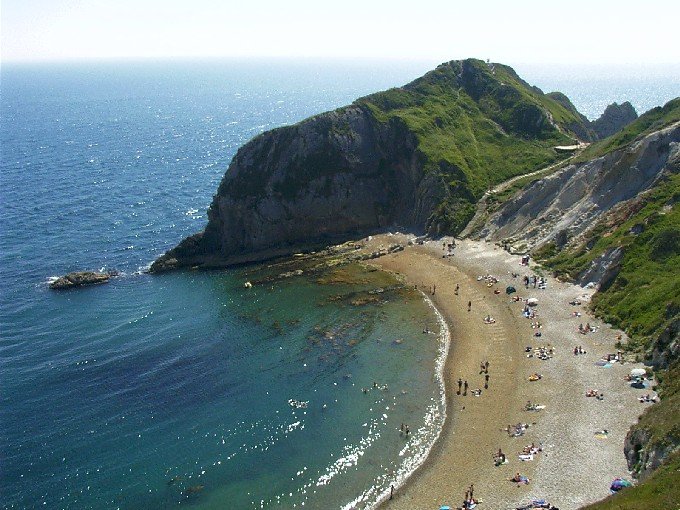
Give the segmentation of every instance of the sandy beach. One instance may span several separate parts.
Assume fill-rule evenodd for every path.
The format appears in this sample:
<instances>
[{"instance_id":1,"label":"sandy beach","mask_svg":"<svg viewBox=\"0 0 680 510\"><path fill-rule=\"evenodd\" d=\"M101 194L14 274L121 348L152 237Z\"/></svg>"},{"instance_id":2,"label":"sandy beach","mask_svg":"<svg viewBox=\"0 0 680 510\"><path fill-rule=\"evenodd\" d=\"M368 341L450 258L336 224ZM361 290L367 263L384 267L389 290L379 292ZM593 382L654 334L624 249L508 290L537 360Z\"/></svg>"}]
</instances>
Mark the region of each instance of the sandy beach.
<instances>
[{"instance_id":1,"label":"sandy beach","mask_svg":"<svg viewBox=\"0 0 680 510\"><path fill-rule=\"evenodd\" d=\"M467 489L474 483L474 498L480 500L479 509L511 509L541 497L563 510L575 509L609 495L609 485L614 477L629 477L623 450L625 434L647 405L636 399L647 391L632 389L624 377L639 364L614 362L605 367L596 365L603 355L616 352L615 341L620 333L588 314L587 305L593 291L547 277L546 289L525 288L522 276L538 274L535 266L522 266L519 258L487 242L458 241L453 256L442 257L446 254L440 239L371 261L375 265L396 275L425 292L446 320L453 336L444 373L447 390L447 420L439 439L425 463L380 507L391 510L438 509L442 505L461 506ZM406 244L407 236L387 235L372 237L366 248L375 249L397 242ZM527 298L538 298L537 318L525 318L522 313ZM528 462L519 459L522 448L533 443L543 449ZM504 429L518 423L530 424L523 436L511 437ZM541 346L554 349L551 358L544 360L530 356ZM508 480L517 473L529 478L528 485L519 485ZM489 361L488 389L484 389L486 374L480 374L480 362ZM493 457L501 449L508 463L496 467ZM469 383L467 395L457 394L459 378ZM539 411L524 411L527 400L546 407ZM578 325L589 323L596 331L580 335ZM588 389L596 389L605 396L600 399L585 396ZM499 280L491 285L477 277L491 274ZM518 290L509 297L504 290L510 284ZM574 347L580 345L586 354L574 355ZM542 376L540 380L528 381L534 372ZM487 325L484 317L491 316L496 322ZM474 389L482 389L480 397L471 395ZM568 304L577 298L582 305ZM522 297L522 301L513 301L512 296ZM531 328L538 321L541 328ZM595 434L606 429L607 434Z\"/></svg>"}]
</instances>

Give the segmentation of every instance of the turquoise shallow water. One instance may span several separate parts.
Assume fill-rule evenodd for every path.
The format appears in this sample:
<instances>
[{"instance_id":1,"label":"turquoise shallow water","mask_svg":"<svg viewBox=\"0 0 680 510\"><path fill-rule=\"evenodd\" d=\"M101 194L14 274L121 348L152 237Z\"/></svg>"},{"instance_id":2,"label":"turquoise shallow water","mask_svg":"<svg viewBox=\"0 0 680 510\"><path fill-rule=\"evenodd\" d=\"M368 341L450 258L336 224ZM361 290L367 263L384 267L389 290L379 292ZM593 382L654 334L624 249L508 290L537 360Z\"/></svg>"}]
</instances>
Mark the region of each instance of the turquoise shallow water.
<instances>
[{"instance_id":1,"label":"turquoise shallow water","mask_svg":"<svg viewBox=\"0 0 680 510\"><path fill-rule=\"evenodd\" d=\"M359 498L368 503L421 459L441 425L441 394L434 370L441 346L438 336L421 334L424 323L434 329L435 318L420 296L398 289L382 293L379 301L362 306L352 305L353 292L386 286L377 273L358 275L355 283L320 285L315 276L294 278L245 291L243 284L273 270L263 267L201 273L184 272L151 277L139 271L179 239L204 227L207 206L235 150L258 132L351 102L357 96L407 82L430 68L432 64L263 62L170 63L1 66L0 279L0 494L5 508L169 508L188 505L199 508L340 508ZM122 276L101 287L58 293L47 290L48 278L73 269L118 269ZM580 99L574 102L588 114L611 89L588 89L570 73L561 77ZM618 90L637 91L641 105L655 85L663 102L679 83L665 75L640 89L623 80ZM398 433L402 422L413 431L408 441ZM310 402L306 409L290 407L288 399ZM544 90L561 87L542 75Z\"/></svg>"},{"instance_id":2,"label":"turquoise shallow water","mask_svg":"<svg viewBox=\"0 0 680 510\"><path fill-rule=\"evenodd\" d=\"M381 293L382 303L359 307L329 298L355 293L358 286L323 285L301 278L245 291L241 271L124 278L98 288L49 295L50 313L35 311L33 328L5 335L2 353L13 361L4 367L3 404L3 493L9 506L30 507L45 503L49 507L120 508L161 508L187 502L201 508L250 508L264 502L339 506L374 486L381 475L393 480L402 460L401 449L431 439L432 429L423 429L428 400L440 413L439 391L431 373L438 348L437 338L419 331L432 314L416 294ZM415 429L408 443L397 431L404 421ZM310 402L305 410L290 407L288 399ZM187 498L187 487L205 486L201 492ZM389 387L385 390L372 388L374 381ZM359 287L375 288L369 279Z\"/></svg>"}]
</instances>

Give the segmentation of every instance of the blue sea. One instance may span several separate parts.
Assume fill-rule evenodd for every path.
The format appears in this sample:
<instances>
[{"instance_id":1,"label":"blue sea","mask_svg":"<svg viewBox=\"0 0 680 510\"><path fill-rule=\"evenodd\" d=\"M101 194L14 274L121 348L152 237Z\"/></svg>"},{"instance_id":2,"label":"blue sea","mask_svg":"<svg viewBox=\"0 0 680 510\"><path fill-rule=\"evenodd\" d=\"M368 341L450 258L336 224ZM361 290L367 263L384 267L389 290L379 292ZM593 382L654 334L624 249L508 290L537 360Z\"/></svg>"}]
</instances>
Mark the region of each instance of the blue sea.
<instances>
[{"instance_id":1,"label":"blue sea","mask_svg":"<svg viewBox=\"0 0 680 510\"><path fill-rule=\"evenodd\" d=\"M356 267L329 281L306 275L244 288L243 282L261 280L276 270L267 264L210 272L180 272L151 276L143 271L157 256L206 224L205 212L236 149L257 134L348 103L362 95L406 83L437 64L418 62L233 61L3 64L0 76L0 491L3 508L326 508L368 508L421 463L442 427L445 413L440 372L447 341L443 325L420 294ZM680 95L678 67L644 74L594 75L588 84L575 69L516 66L522 77L546 90L563 90L589 119L598 116L608 102L630 100L640 112ZM48 282L55 276L82 269L117 270L121 275L105 285L66 292L49 291ZM379 290L380 299L358 306L352 295ZM399 431L403 423L410 426L408 438ZM306 403L305 407L290 406L290 399ZM437 334L422 334L424 326Z\"/></svg>"}]
</instances>

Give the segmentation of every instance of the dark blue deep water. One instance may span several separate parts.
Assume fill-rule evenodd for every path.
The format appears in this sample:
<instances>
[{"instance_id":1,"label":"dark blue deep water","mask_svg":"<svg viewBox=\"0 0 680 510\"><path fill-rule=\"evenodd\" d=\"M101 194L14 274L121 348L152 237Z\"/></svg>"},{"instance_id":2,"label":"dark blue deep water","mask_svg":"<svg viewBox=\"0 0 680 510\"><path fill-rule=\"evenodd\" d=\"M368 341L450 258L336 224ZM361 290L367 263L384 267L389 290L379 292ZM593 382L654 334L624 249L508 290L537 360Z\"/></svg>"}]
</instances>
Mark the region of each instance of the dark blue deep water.
<instances>
[{"instance_id":1,"label":"dark blue deep water","mask_svg":"<svg viewBox=\"0 0 680 510\"><path fill-rule=\"evenodd\" d=\"M380 302L358 307L342 297L386 284L381 276L352 269L344 283L324 284L304 276L244 290L243 282L266 274L266 266L203 273L183 272L149 277L142 269L180 239L204 227L206 209L236 149L262 131L346 104L359 96L408 82L432 67L431 63L207 62L5 65L1 69L0 296L0 500L5 508L269 508L338 508L369 504L422 460L442 424L443 408L436 366L442 355L442 336L422 334L423 323L439 330L433 311L413 292L399 290L383 293ZM562 89L589 118L612 93L612 86L587 87L570 73L547 75L534 67L524 77L547 90ZM664 74L639 88L630 80L617 85L640 111L679 95L678 81ZM121 276L99 287L58 293L46 288L50 277L81 269L117 269ZM400 423L408 423L413 433L408 441L399 434ZM306 409L290 407L290 398L309 402Z\"/></svg>"}]
</instances>

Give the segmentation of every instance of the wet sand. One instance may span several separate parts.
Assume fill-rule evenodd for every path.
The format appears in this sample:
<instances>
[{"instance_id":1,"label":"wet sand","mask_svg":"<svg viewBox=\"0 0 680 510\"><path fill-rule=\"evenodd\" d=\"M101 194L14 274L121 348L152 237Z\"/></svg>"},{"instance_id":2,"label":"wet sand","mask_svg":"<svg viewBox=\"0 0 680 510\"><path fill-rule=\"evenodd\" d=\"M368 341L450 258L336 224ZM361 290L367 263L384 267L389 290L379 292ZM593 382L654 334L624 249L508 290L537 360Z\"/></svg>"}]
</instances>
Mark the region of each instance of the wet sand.
<instances>
[{"instance_id":1,"label":"wet sand","mask_svg":"<svg viewBox=\"0 0 680 510\"><path fill-rule=\"evenodd\" d=\"M474 499L481 498L480 509L510 509L526 503L533 498L543 498L562 509L574 509L607 496L612 478L629 476L623 452L625 434L647 404L638 403L637 396L648 391L632 389L623 377L640 364L624 363L605 368L595 365L602 355L616 352L614 345L618 332L587 314L586 305L593 291L547 277L547 290L525 288L521 276L536 274L536 268L521 266L519 258L485 242L459 241L452 257L445 257L440 239L371 261L378 267L398 274L400 278L426 292L447 322L453 339L444 373L447 389L447 420L440 437L426 462L380 507L391 510L437 509L444 504L460 508L467 488L474 483ZM521 316L525 302L514 302L504 291L511 284L519 291L514 296L538 298L538 318L533 320ZM397 242L406 244L407 237L386 235L373 237L366 248L375 249ZM526 347L553 346L554 356L548 360L527 357ZM532 461L522 462L517 454L532 442L544 448ZM531 424L524 436L513 438L501 429L520 422ZM529 477L531 483L519 487L508 479L518 472ZM484 390L484 375L479 373L481 361L489 361L489 388ZM510 462L495 467L493 455L500 447ZM468 395L457 395L458 377L469 382ZM527 400L547 406L544 410L531 412L523 409ZM578 324L588 322L598 330L583 336L578 331ZM476 278L489 273L500 280L491 287ZM604 400L584 397L590 387L604 393ZM574 356L573 347L580 344L587 354ZM527 379L534 372L544 376L533 383ZM575 297L583 301L581 306L568 305ZM493 324L483 323L488 314L497 321ZM608 429L606 437L595 436L596 431ZM531 323L538 319L543 326L533 330ZM482 389L481 397L472 396L471 390ZM520 273L514 279L510 272ZM577 310L581 317L571 315Z\"/></svg>"}]
</instances>

